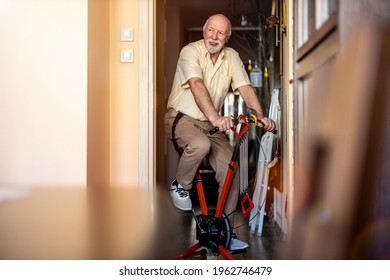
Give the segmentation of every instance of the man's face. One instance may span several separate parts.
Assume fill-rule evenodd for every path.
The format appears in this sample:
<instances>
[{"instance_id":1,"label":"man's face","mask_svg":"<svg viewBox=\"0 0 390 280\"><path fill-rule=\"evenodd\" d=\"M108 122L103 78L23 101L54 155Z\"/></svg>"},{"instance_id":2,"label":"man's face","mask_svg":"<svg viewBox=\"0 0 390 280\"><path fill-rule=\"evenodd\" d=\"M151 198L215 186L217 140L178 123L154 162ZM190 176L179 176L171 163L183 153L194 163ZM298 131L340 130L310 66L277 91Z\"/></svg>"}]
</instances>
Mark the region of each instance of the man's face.
<instances>
[{"instance_id":1,"label":"man's face","mask_svg":"<svg viewBox=\"0 0 390 280\"><path fill-rule=\"evenodd\" d=\"M205 45L208 51L212 54L218 53L224 46L228 41L229 37L229 24L224 18L218 17L210 18L205 27L203 31L203 36L205 41Z\"/></svg>"}]
</instances>

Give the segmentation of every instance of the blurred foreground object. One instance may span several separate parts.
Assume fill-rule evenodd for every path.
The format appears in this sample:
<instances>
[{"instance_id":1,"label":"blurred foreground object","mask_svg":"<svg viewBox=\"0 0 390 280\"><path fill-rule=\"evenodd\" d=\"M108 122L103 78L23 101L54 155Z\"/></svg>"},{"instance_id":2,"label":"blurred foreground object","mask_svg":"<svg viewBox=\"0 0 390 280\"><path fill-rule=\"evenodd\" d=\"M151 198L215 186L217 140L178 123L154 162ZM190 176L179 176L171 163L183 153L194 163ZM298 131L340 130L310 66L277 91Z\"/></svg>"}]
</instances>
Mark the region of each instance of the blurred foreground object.
<instances>
[{"instance_id":1,"label":"blurred foreground object","mask_svg":"<svg viewBox=\"0 0 390 280\"><path fill-rule=\"evenodd\" d=\"M326 97L323 119L318 125L318 133L306 142L311 144L305 151L309 164L309 170L301 172L302 176L297 180L304 191L297 193L293 227L288 258L295 259L390 259L390 144L390 81L390 26L370 26L370 27L355 28L359 31L345 47L345 51L338 56L332 74L330 87Z\"/></svg>"},{"instance_id":2,"label":"blurred foreground object","mask_svg":"<svg viewBox=\"0 0 390 280\"><path fill-rule=\"evenodd\" d=\"M6 191L0 189L4 199L0 200L0 259L23 259L28 260L37 259L41 260L54 259L62 260L97 259L149 259L164 258L165 252L161 241L164 237L169 235L170 226L169 219L172 209L168 200L162 193L144 190L112 188L111 190L90 190L78 188L33 188L28 190L13 188Z\"/></svg>"}]
</instances>

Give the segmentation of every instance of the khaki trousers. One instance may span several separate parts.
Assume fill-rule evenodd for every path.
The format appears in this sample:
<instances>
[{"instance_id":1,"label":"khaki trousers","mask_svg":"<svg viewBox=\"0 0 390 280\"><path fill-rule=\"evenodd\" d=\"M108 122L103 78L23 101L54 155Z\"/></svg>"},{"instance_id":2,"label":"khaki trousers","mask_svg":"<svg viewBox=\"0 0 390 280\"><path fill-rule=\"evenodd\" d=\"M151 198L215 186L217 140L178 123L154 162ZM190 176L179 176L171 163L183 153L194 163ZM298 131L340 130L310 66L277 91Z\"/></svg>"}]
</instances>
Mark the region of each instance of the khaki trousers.
<instances>
[{"instance_id":1,"label":"khaki trousers","mask_svg":"<svg viewBox=\"0 0 390 280\"><path fill-rule=\"evenodd\" d=\"M187 190L192 188L195 175L203 159L207 158L212 168L216 174L215 177L219 185L219 195L221 192L233 151L227 136L224 133L218 132L212 135L208 133L213 127L209 121L200 121L184 115L177 124L175 131L176 142L183 152L179 160L176 176L176 180ZM227 216L235 210L236 210L239 196L239 171L237 167L234 175L227 200L225 205L224 212ZM168 108L165 115L165 132L168 139L172 140L172 126L177 113L174 109ZM229 218L231 225L233 220Z\"/></svg>"}]
</instances>

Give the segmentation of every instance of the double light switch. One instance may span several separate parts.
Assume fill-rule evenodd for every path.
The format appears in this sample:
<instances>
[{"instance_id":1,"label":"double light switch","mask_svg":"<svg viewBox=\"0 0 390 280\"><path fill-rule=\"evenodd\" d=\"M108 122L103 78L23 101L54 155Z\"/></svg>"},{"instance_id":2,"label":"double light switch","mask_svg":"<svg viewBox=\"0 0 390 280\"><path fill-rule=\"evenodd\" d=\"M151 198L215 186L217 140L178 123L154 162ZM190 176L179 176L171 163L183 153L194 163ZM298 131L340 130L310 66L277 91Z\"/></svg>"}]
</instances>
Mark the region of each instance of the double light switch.
<instances>
[{"instance_id":1,"label":"double light switch","mask_svg":"<svg viewBox=\"0 0 390 280\"><path fill-rule=\"evenodd\" d=\"M121 32L120 37L121 42L129 42L133 41L133 29L131 28L121 28ZM129 49L123 49L125 50L121 50L121 62L134 62L134 55L133 50Z\"/></svg>"}]
</instances>

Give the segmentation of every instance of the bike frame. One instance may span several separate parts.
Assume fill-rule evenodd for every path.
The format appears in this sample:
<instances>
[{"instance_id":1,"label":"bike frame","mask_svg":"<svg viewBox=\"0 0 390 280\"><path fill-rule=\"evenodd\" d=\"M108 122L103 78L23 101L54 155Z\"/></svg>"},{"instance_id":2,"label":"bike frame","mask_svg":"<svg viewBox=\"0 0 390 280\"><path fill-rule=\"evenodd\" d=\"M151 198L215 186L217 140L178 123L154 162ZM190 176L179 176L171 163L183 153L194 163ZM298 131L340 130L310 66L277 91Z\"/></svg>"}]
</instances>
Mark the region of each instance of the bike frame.
<instances>
[{"instance_id":1,"label":"bike frame","mask_svg":"<svg viewBox=\"0 0 390 280\"><path fill-rule=\"evenodd\" d=\"M245 116L241 114L234 122L232 130L236 135L238 139L233 152L232 157L228 165L228 169L220 195L217 203L217 207L214 216L216 218L222 218L223 212L231 185L234 173L235 173L238 161L239 147L241 143L242 137L248 129L249 125ZM195 177L195 183L196 187L202 215L207 216L209 215L209 213L207 205L202 181L200 172L198 170ZM196 254L196 250L203 246L198 242L177 256L179 258L183 258L187 256ZM233 260L234 258L224 246L220 245L218 247L218 252L226 259ZM219 129L215 128L208 133L215 133ZM252 116L252 122L257 122L257 118ZM239 124L241 124L238 132L237 128Z\"/></svg>"}]
</instances>

